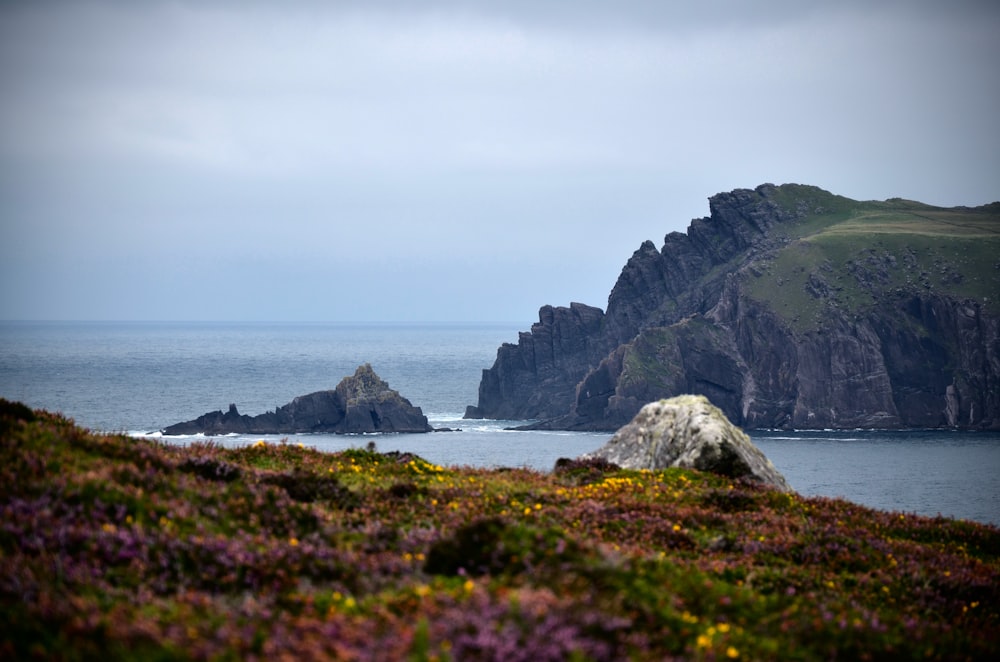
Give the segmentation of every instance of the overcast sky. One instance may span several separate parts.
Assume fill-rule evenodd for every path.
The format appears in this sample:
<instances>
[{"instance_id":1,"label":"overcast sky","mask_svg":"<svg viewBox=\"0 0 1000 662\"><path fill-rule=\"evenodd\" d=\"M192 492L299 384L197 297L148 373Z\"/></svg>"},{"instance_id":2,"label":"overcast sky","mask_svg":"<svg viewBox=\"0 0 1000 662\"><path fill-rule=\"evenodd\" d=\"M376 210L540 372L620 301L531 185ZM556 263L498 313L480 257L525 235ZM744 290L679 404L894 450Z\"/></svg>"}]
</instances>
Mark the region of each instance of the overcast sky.
<instances>
[{"instance_id":1,"label":"overcast sky","mask_svg":"<svg viewBox=\"0 0 1000 662\"><path fill-rule=\"evenodd\" d=\"M579 301L602 307L627 257L647 238L660 245L665 235L708 213L709 195L765 183L806 182L855 199L909 198L940 205L978 205L1000 199L1000 2L875 1L523 2L37 2L0 0L0 319L414 321L535 321L539 306Z\"/></svg>"}]
</instances>

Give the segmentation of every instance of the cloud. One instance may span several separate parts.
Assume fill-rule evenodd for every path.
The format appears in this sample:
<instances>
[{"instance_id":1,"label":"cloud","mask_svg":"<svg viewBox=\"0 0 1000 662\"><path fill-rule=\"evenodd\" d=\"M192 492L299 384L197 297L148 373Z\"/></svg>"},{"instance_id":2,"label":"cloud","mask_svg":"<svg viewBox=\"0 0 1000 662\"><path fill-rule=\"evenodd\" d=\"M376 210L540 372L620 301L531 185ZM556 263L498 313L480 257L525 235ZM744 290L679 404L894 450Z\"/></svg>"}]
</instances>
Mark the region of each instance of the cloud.
<instances>
[{"instance_id":1,"label":"cloud","mask_svg":"<svg viewBox=\"0 0 1000 662\"><path fill-rule=\"evenodd\" d=\"M540 304L580 299L600 306L632 249L707 213L706 198L719 190L798 180L858 198L910 197L938 204L979 204L997 198L1000 140L995 128L1000 84L992 69L1000 54L995 3L883 2L574 3L532 2L441 2L295 3L165 2L7 3L0 7L0 235L3 278L34 290L35 297L0 299L0 317L60 317L87 307L61 293L60 283L83 284L100 316L184 315L182 301L195 298L197 277L165 286L151 273L140 278L152 306L129 305L108 290L116 265L92 261L79 273L40 277L29 265L72 260L74 255L141 256L158 265L211 265L231 290L242 277L278 294L321 278L350 279L360 265L382 265L367 276L364 295L338 309L232 301L230 317L360 318L368 314L393 315L360 302L392 299L395 276L419 283L428 296L461 300L452 310L457 317L529 319ZM273 286L233 264L272 264Z\"/></svg>"}]
</instances>

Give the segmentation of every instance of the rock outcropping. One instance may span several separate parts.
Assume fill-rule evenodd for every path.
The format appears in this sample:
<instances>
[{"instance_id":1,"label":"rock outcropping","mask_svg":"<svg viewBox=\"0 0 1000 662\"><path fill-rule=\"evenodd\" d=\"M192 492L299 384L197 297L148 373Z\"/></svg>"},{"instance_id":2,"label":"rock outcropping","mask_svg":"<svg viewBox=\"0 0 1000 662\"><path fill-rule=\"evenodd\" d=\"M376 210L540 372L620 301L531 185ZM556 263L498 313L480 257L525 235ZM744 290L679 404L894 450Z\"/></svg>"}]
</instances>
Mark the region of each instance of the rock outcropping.
<instances>
[{"instance_id":1,"label":"rock outcropping","mask_svg":"<svg viewBox=\"0 0 1000 662\"><path fill-rule=\"evenodd\" d=\"M465 417L516 420L556 417L567 412L573 404L575 387L587 374L591 367L602 359L615 345L603 334L604 313L601 309L573 302L569 308L545 306L539 312L540 320L527 332L520 333L517 345L506 343L499 348L494 369L485 371L479 388L479 405L468 407Z\"/></svg>"},{"instance_id":2,"label":"rock outcropping","mask_svg":"<svg viewBox=\"0 0 1000 662\"><path fill-rule=\"evenodd\" d=\"M614 430L627 423L646 403L684 393L704 394L742 428L1000 428L1000 202L976 208L939 208L910 201L858 202L806 185L766 185L712 196L709 217L692 221L686 234L669 233L660 251L648 240L629 259L609 296L607 312L577 303L567 308L542 307L539 322L515 344L502 345L492 368L484 371L477 406L468 408L467 417L540 420L530 427L549 429Z\"/></svg>"},{"instance_id":3,"label":"rock outcropping","mask_svg":"<svg viewBox=\"0 0 1000 662\"><path fill-rule=\"evenodd\" d=\"M432 429L422 411L389 387L373 370L369 363L358 368L353 376L344 378L333 390L320 391L297 397L291 402L273 411L254 416L240 414L232 403L227 412L217 411L207 413L194 420L171 425L163 430L164 435L181 435L202 433L207 435L230 434L357 433L390 432L423 433Z\"/></svg>"},{"instance_id":4,"label":"rock outcropping","mask_svg":"<svg viewBox=\"0 0 1000 662\"><path fill-rule=\"evenodd\" d=\"M792 491L786 480L743 431L736 427L704 396L683 395L645 405L630 423L618 430L607 444L594 452L583 455L580 460L602 459L626 469L645 469L654 470L674 467L700 470L738 479L755 481L786 491Z\"/></svg>"}]
</instances>

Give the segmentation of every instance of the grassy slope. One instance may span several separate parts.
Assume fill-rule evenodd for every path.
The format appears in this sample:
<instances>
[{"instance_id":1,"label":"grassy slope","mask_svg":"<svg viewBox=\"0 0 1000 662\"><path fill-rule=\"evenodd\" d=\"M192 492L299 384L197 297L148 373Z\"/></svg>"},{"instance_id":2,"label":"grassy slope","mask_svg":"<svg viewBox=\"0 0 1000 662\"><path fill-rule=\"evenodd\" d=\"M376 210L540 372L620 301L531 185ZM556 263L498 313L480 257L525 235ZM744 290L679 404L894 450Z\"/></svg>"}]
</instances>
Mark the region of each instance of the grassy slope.
<instances>
[{"instance_id":1,"label":"grassy slope","mask_svg":"<svg viewBox=\"0 0 1000 662\"><path fill-rule=\"evenodd\" d=\"M987 659L1000 653L1000 529L971 523L874 511L840 500L800 498L689 471L632 472L581 466L561 473L438 467L414 457L355 450L331 455L285 443L228 450L207 443L180 448L85 432L64 419L0 401L0 654L0 658L273 659L282 654L298 659L776 659L878 658Z\"/></svg>"},{"instance_id":2,"label":"grassy slope","mask_svg":"<svg viewBox=\"0 0 1000 662\"><path fill-rule=\"evenodd\" d=\"M991 205L975 209L935 207L899 199L882 202L857 202L808 187L780 187L777 203L792 210L804 203L814 211L798 223L774 228L774 236L789 243L747 271L749 293L756 299L767 303L798 331L809 331L822 324L824 310L831 305L855 314L890 301L892 294L933 292L976 301L995 314L1000 308L1000 205ZM821 297L809 284L818 278L830 289Z\"/></svg>"},{"instance_id":3,"label":"grassy slope","mask_svg":"<svg viewBox=\"0 0 1000 662\"><path fill-rule=\"evenodd\" d=\"M703 318L692 317L670 327L655 327L643 330L628 347L623 358L623 369L618 382L618 393L624 395L640 394L640 397L648 397L648 392L673 393L683 393L688 387L684 368L685 362L680 343L683 337L697 336L701 344L721 348L727 344L724 330Z\"/></svg>"}]
</instances>

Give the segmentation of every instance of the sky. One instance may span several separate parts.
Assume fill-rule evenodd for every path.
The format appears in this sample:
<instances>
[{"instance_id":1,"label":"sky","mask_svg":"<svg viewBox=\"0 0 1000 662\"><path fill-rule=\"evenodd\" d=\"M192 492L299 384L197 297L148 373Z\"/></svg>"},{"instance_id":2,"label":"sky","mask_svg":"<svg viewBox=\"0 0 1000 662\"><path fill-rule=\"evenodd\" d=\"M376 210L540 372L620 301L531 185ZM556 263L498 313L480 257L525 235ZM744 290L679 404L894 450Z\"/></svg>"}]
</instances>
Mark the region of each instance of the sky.
<instances>
[{"instance_id":1,"label":"sky","mask_svg":"<svg viewBox=\"0 0 1000 662\"><path fill-rule=\"evenodd\" d=\"M0 0L0 320L409 321L534 322L540 305L580 302L602 307L623 265L645 239L661 245L664 236L707 214L710 195L769 182L811 184L854 199L908 198L942 206L985 204L1000 199L1000 2L742 0L577 2L444 0L427 2L48 1Z\"/></svg>"}]
</instances>

